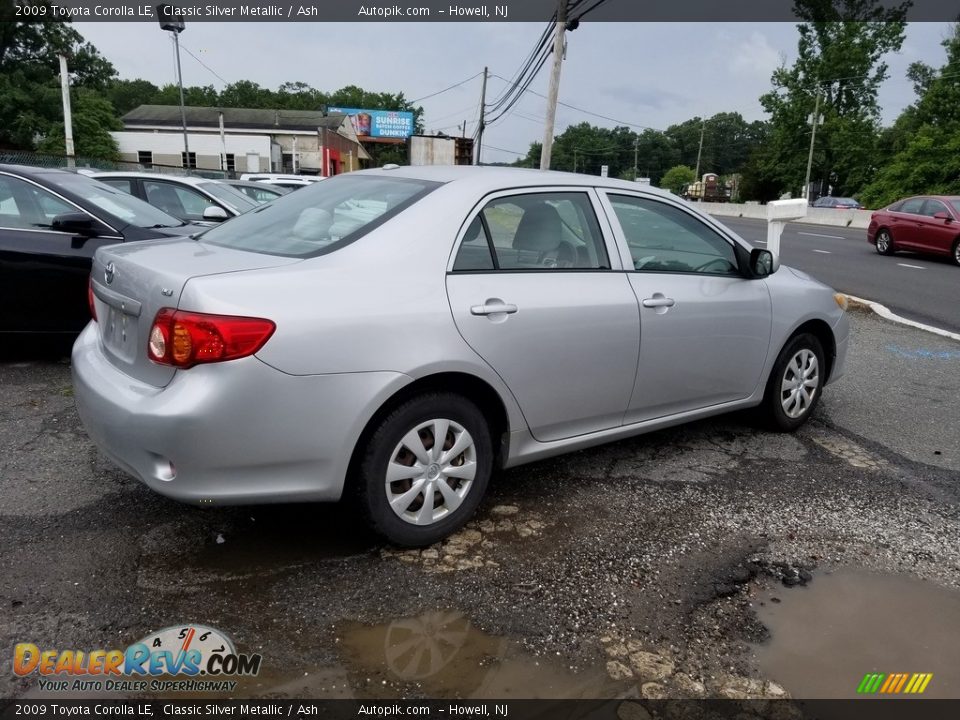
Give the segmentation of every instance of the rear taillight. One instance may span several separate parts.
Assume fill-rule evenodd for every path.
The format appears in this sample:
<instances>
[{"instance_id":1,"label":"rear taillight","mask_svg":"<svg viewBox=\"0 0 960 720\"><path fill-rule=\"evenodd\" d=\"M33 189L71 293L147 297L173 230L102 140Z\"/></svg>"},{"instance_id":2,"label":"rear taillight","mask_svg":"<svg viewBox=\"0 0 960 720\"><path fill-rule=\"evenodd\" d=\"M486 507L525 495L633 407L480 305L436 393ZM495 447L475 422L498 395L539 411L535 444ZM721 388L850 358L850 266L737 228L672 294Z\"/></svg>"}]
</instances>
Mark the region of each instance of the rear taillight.
<instances>
[{"instance_id":1,"label":"rear taillight","mask_svg":"<svg viewBox=\"0 0 960 720\"><path fill-rule=\"evenodd\" d=\"M266 319L187 312L164 307L157 314L150 332L148 342L148 357L155 362L182 368L189 368L198 364L227 361L252 355L262 348L275 330L275 323Z\"/></svg>"},{"instance_id":2,"label":"rear taillight","mask_svg":"<svg viewBox=\"0 0 960 720\"><path fill-rule=\"evenodd\" d=\"M92 275L88 281L88 291L87 296L89 309L91 317L95 322L97 319L95 300L92 283Z\"/></svg>"}]
</instances>

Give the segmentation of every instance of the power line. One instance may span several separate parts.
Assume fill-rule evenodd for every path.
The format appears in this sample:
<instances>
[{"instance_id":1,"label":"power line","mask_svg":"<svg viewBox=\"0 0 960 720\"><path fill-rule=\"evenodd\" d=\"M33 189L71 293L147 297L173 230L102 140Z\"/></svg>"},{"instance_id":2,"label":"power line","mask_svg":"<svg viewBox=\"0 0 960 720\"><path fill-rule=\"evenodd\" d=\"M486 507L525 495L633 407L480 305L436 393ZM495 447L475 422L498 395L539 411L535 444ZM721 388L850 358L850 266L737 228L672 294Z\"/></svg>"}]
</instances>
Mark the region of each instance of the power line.
<instances>
[{"instance_id":1,"label":"power line","mask_svg":"<svg viewBox=\"0 0 960 720\"><path fill-rule=\"evenodd\" d=\"M231 84L220 75L201 60L181 42L179 46L202 66L221 81L226 86Z\"/></svg>"},{"instance_id":2,"label":"power line","mask_svg":"<svg viewBox=\"0 0 960 720\"><path fill-rule=\"evenodd\" d=\"M413 104L449 91L461 86L480 76L483 73L479 72L470 77L446 88L416 99L408 101L411 105Z\"/></svg>"}]
</instances>

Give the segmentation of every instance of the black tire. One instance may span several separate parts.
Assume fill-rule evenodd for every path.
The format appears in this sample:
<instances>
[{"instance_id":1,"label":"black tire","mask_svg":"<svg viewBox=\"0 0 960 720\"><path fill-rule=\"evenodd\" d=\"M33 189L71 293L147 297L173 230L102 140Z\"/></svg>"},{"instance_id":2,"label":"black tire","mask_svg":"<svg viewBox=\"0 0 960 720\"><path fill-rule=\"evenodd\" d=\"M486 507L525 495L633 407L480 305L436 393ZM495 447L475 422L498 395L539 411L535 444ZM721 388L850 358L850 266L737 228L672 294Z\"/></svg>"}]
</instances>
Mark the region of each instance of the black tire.
<instances>
[{"instance_id":1,"label":"black tire","mask_svg":"<svg viewBox=\"0 0 960 720\"><path fill-rule=\"evenodd\" d=\"M423 547L435 543L459 529L469 520L483 499L493 469L494 453L489 426L483 414L470 400L452 393L431 393L408 400L388 414L372 433L363 451L356 480L362 510L374 531L394 544L405 547ZM472 461L475 472L468 485L463 479L443 476L439 462L423 463L403 442L404 437L426 423L418 435L421 441L420 451L432 452L434 421L452 421L443 444L452 446L460 438L472 440L472 448L452 459L448 465L465 465ZM422 481L423 487L436 487L432 494L433 514L444 513L427 524L418 525L403 517L391 507L388 492L396 501L405 492L413 491L413 483ZM401 461L395 464L413 467L417 463L426 468L421 477L399 480L387 485L387 469L396 458ZM425 509L426 493L422 492L400 505L406 506L405 517ZM459 505L452 510L446 509L448 503L439 485L442 481L456 493L463 492ZM428 479L430 473L438 474Z\"/></svg>"},{"instance_id":2,"label":"black tire","mask_svg":"<svg viewBox=\"0 0 960 720\"><path fill-rule=\"evenodd\" d=\"M960 266L960 237L954 243L952 247L951 254L951 258L954 264Z\"/></svg>"},{"instance_id":3,"label":"black tire","mask_svg":"<svg viewBox=\"0 0 960 720\"><path fill-rule=\"evenodd\" d=\"M800 334L790 339L781 351L774 365L769 377L761 410L766 425L771 429L783 432L793 432L807 421L818 403L822 392L826 368L822 344L813 334ZM812 353L816 361L816 387L805 387L810 398L805 404L801 397L793 408L796 416L789 415L784 405L785 401L790 406L793 390L782 390L783 383L796 381L803 383L803 377L797 373L797 357L806 352Z\"/></svg>"},{"instance_id":4,"label":"black tire","mask_svg":"<svg viewBox=\"0 0 960 720\"><path fill-rule=\"evenodd\" d=\"M876 241L876 249L879 254L887 256L892 255L895 251L895 246L890 231L884 228L877 232Z\"/></svg>"}]
</instances>

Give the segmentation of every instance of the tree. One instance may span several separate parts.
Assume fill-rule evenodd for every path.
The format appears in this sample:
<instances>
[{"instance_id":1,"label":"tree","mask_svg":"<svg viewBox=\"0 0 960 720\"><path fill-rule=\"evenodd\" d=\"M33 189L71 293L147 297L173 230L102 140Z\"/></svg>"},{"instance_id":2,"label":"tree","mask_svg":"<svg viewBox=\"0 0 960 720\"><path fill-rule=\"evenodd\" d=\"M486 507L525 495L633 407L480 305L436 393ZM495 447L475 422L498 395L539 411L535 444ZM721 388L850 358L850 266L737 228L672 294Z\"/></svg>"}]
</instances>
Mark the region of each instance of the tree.
<instances>
[{"instance_id":1,"label":"tree","mask_svg":"<svg viewBox=\"0 0 960 720\"><path fill-rule=\"evenodd\" d=\"M19 22L15 20L14 5L10 0L0 0L0 147L33 150L37 139L53 135L55 124L60 123L62 137L62 105L60 93L58 55L63 54L68 57L72 87L79 91L102 92L115 74L113 66L70 25L63 21ZM94 107L89 104L76 107L73 120L77 124L84 122L84 109ZM34 5L50 5L45 0Z\"/></svg>"},{"instance_id":2,"label":"tree","mask_svg":"<svg viewBox=\"0 0 960 720\"><path fill-rule=\"evenodd\" d=\"M696 177L694 169L688 166L682 165L678 165L669 169L663 176L660 182L659 187L675 193L680 193L683 187L695 181Z\"/></svg>"},{"instance_id":3,"label":"tree","mask_svg":"<svg viewBox=\"0 0 960 720\"><path fill-rule=\"evenodd\" d=\"M877 0L796 0L795 9L805 21L799 24L798 58L792 68L780 67L772 75L773 90L759 98L763 107L771 115L769 140L764 145L762 153L751 160L757 185L765 185L796 193L801 189L805 174L811 127L809 123L819 96L819 114L824 120L817 130L812 179L833 188L835 194L855 194L869 178L880 136L877 94L880 83L887 77L887 64L881 60L886 53L898 51L904 39L905 17L908 2L887 9Z\"/></svg>"},{"instance_id":4,"label":"tree","mask_svg":"<svg viewBox=\"0 0 960 720\"><path fill-rule=\"evenodd\" d=\"M947 52L946 63L937 71L926 67L918 72L916 67L912 66L913 76L922 80L914 85L920 97L916 103L903 112L888 135L895 152L876 172L872 181L862 193L861 201L869 207L881 207L905 195L922 194L960 194L960 24L956 24L943 44Z\"/></svg>"},{"instance_id":5,"label":"tree","mask_svg":"<svg viewBox=\"0 0 960 720\"><path fill-rule=\"evenodd\" d=\"M120 160L118 145L110 134L110 130L122 130L122 124L117 118L113 107L109 101L97 92L81 87L74 94L72 109L73 113L73 131L75 155L82 157L107 160ZM51 125L47 135L39 144L37 149L42 152L59 155L64 154L64 126L62 120Z\"/></svg>"},{"instance_id":6,"label":"tree","mask_svg":"<svg viewBox=\"0 0 960 720\"><path fill-rule=\"evenodd\" d=\"M121 116L141 105L148 104L157 104L157 97L160 92L159 88L151 82L140 79L130 80L114 79L107 86L104 92L105 97L113 106L117 114Z\"/></svg>"}]
</instances>

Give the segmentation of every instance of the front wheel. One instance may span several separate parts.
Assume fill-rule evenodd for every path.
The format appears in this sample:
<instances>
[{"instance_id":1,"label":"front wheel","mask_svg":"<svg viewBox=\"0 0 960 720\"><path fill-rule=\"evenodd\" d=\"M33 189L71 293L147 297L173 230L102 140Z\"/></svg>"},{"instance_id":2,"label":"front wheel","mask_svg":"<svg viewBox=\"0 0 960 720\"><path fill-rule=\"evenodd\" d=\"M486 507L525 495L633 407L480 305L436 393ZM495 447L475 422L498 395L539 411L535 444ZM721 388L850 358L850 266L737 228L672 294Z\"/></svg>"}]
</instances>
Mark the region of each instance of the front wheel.
<instances>
[{"instance_id":1,"label":"front wheel","mask_svg":"<svg viewBox=\"0 0 960 720\"><path fill-rule=\"evenodd\" d=\"M769 425L775 430L792 432L805 423L818 403L823 387L825 367L823 350L820 342L813 334L802 334L791 339L782 350L775 363L768 382L763 403L763 410Z\"/></svg>"},{"instance_id":2,"label":"front wheel","mask_svg":"<svg viewBox=\"0 0 960 720\"><path fill-rule=\"evenodd\" d=\"M876 249L879 254L884 255L892 255L894 251L894 247L892 237L889 231L884 229L878 231L876 238Z\"/></svg>"},{"instance_id":3,"label":"front wheel","mask_svg":"<svg viewBox=\"0 0 960 720\"><path fill-rule=\"evenodd\" d=\"M481 411L465 397L447 393L434 393L409 400L390 413L370 436L359 470L358 482L363 508L374 530L394 544L407 547L421 547L435 543L463 526L476 510L485 493L493 467L493 448L489 426Z\"/></svg>"},{"instance_id":4,"label":"front wheel","mask_svg":"<svg viewBox=\"0 0 960 720\"><path fill-rule=\"evenodd\" d=\"M951 256L953 261L956 265L960 266L960 238L954 242L952 249Z\"/></svg>"}]
</instances>

